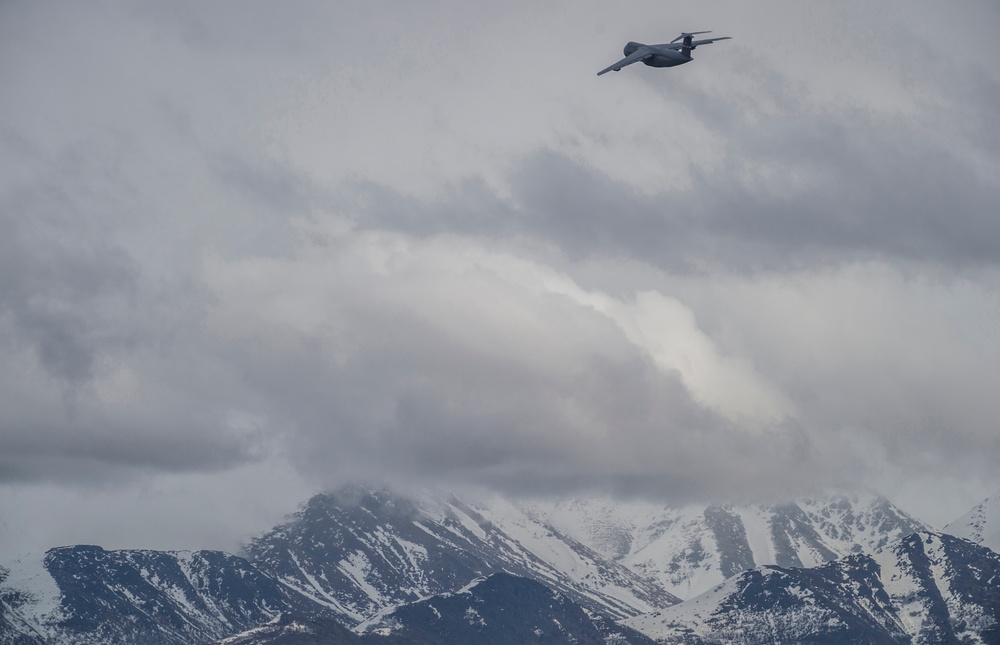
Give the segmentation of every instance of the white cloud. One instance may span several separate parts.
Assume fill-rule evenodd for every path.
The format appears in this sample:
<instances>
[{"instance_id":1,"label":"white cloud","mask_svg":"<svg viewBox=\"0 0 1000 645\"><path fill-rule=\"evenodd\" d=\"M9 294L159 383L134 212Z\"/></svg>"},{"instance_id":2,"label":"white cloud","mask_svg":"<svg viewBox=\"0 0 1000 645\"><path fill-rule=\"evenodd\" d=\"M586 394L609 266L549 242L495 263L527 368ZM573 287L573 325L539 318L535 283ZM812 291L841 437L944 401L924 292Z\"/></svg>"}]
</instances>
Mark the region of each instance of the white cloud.
<instances>
[{"instance_id":1,"label":"white cloud","mask_svg":"<svg viewBox=\"0 0 1000 645\"><path fill-rule=\"evenodd\" d=\"M581 288L553 268L469 238L442 236L426 240L382 232L356 232L308 245L293 259L209 263L206 277L216 303L207 317L213 333L274 352L270 360L298 363L304 351L320 361L319 372L335 401L345 397L337 388L366 384L349 402L370 427L354 428L341 414L318 427L298 427L309 443L321 434L348 437L372 448L394 453L415 434L424 445L418 452L438 461L438 472L465 471L467 458L501 465L505 458L518 461L535 449L544 450L556 466L577 463L599 477L612 475L633 459L638 445L647 446L652 432L660 449L681 452L690 448L669 441L714 422L723 433L779 426L789 404L742 360L722 356L680 301L648 291L626 301ZM666 475L674 460L669 458L660 467L645 465L639 469L647 475ZM469 450L449 459L447 443L469 442ZM492 433L499 433L507 447L494 461ZM413 404L424 410L408 418L405 406ZM546 466L538 464L532 476L544 480ZM277 410L270 418L285 418L290 410ZM665 416L658 419L645 416L654 409ZM328 450L339 450L341 443L330 440ZM635 370L621 381L621 369ZM407 456L419 468L419 454ZM422 414L447 415L423 420ZM723 459L727 449L711 458ZM331 453L325 463L339 460Z\"/></svg>"}]
</instances>

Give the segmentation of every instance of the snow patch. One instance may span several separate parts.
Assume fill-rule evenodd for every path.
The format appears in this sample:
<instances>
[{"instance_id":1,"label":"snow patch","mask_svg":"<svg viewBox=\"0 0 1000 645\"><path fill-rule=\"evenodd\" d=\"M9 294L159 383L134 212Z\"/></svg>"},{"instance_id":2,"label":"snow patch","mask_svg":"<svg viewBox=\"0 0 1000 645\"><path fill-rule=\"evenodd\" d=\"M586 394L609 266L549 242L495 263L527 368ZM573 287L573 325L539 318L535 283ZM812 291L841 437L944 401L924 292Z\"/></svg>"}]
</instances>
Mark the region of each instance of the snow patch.
<instances>
[{"instance_id":1,"label":"snow patch","mask_svg":"<svg viewBox=\"0 0 1000 645\"><path fill-rule=\"evenodd\" d=\"M465 619L471 626L486 626L486 622L476 609L470 606L466 610L464 614Z\"/></svg>"},{"instance_id":2,"label":"snow patch","mask_svg":"<svg viewBox=\"0 0 1000 645\"><path fill-rule=\"evenodd\" d=\"M61 593L54 580L44 566L44 554L31 553L23 555L3 564L3 567L10 572L2 586L24 592L30 596L30 601L17 610L25 619L37 627L44 625L57 611L60 605Z\"/></svg>"},{"instance_id":3,"label":"snow patch","mask_svg":"<svg viewBox=\"0 0 1000 645\"><path fill-rule=\"evenodd\" d=\"M367 557L362 551L357 551L352 554L338 563L338 568L346 575L373 601L381 605L385 605L388 601L380 591L370 584L368 577L372 571L372 566Z\"/></svg>"}]
</instances>

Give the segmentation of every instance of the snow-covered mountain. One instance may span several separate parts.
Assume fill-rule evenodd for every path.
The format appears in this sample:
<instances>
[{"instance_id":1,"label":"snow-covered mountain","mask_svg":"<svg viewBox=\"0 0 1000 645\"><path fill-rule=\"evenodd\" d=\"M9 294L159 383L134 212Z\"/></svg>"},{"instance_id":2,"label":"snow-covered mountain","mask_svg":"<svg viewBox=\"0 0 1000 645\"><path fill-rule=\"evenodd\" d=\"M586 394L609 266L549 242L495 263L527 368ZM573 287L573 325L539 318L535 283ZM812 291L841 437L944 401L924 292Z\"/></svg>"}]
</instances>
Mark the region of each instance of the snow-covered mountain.
<instances>
[{"instance_id":1,"label":"snow-covered mountain","mask_svg":"<svg viewBox=\"0 0 1000 645\"><path fill-rule=\"evenodd\" d=\"M10 570L4 567L0 567L0 644L7 645L39 645L44 642L43 636L35 627L32 621L24 616L23 612L25 608L29 609L34 604L34 597L19 585L15 586L10 583Z\"/></svg>"},{"instance_id":2,"label":"snow-covered mountain","mask_svg":"<svg viewBox=\"0 0 1000 645\"><path fill-rule=\"evenodd\" d=\"M1000 553L1000 493L986 499L961 517L950 523L943 530L947 533L964 538Z\"/></svg>"},{"instance_id":3,"label":"snow-covered mountain","mask_svg":"<svg viewBox=\"0 0 1000 645\"><path fill-rule=\"evenodd\" d=\"M904 537L872 555L853 555L813 568L762 567L737 575L694 599L663 610L623 622L662 643L740 643L747 645L771 643L868 643L875 644L1000 643L1000 554L951 535L926 531Z\"/></svg>"},{"instance_id":4,"label":"snow-covered mountain","mask_svg":"<svg viewBox=\"0 0 1000 645\"><path fill-rule=\"evenodd\" d=\"M880 497L832 497L778 505L667 505L602 497L524 500L490 495L456 495L425 492L407 497L387 490L354 486L312 497L280 525L251 541L241 556L212 552L109 551L85 546L54 548L44 556L11 564L5 580L0 578L0 644L44 642L184 643L218 639L295 615L296 620L360 630L404 607L455 592L477 579L503 573L539 583L591 614L611 621L662 611L746 571L766 564L806 571L850 555L871 554L895 540L925 527Z\"/></svg>"},{"instance_id":5,"label":"snow-covered mountain","mask_svg":"<svg viewBox=\"0 0 1000 645\"><path fill-rule=\"evenodd\" d=\"M595 497L551 501L517 502L496 498L472 505L479 514L508 533L552 539L572 539L650 579L680 599L693 597L734 575L762 564L789 567L810 567L853 553L871 553L900 537L929 527L901 511L885 498L873 495L833 496L776 505L696 505L672 506L642 501Z\"/></svg>"},{"instance_id":6,"label":"snow-covered mountain","mask_svg":"<svg viewBox=\"0 0 1000 645\"><path fill-rule=\"evenodd\" d=\"M475 582L463 590L404 605L368 622L353 634L334 624L288 617L222 642L226 645L288 645L305 642L333 645L375 645L538 642L543 643L652 643L702 645L828 644L853 643L873 645L926 645L942 643L1000 643L1000 555L963 539L927 531L909 535L886 546L875 555L855 554L811 568L761 567L739 574L696 598L663 610L621 621L618 625L593 616L561 594L554 593L537 582L500 573Z\"/></svg>"},{"instance_id":7,"label":"snow-covered mountain","mask_svg":"<svg viewBox=\"0 0 1000 645\"><path fill-rule=\"evenodd\" d=\"M286 588L241 557L216 551L170 552L139 550L107 551L94 545L53 548L42 558L21 558L9 571L0 595L21 594L13 609L21 623L20 632L48 643L178 643L207 642L269 621L282 612L294 611L311 616L327 616L326 610Z\"/></svg>"},{"instance_id":8,"label":"snow-covered mountain","mask_svg":"<svg viewBox=\"0 0 1000 645\"><path fill-rule=\"evenodd\" d=\"M500 570L538 580L569 595L586 608L619 618L663 607L697 594L742 571L764 564L809 567L853 553L870 552L903 535L927 528L879 496L834 497L779 505L690 505L679 507L601 497L554 500L516 500L496 495L459 497L425 492L411 499L386 491L351 486L335 493L315 496L287 522L250 543L246 556L259 567L279 578L284 584L340 613L348 623L357 624L382 609L456 588L476 576Z\"/></svg>"},{"instance_id":9,"label":"snow-covered mountain","mask_svg":"<svg viewBox=\"0 0 1000 645\"><path fill-rule=\"evenodd\" d=\"M45 631L40 626L40 617L47 615L57 609L59 604L59 590L51 576L44 568L41 556L31 554L0 566L0 644L32 645L45 642Z\"/></svg>"},{"instance_id":10,"label":"snow-covered mountain","mask_svg":"<svg viewBox=\"0 0 1000 645\"><path fill-rule=\"evenodd\" d=\"M618 619L680 602L657 584L568 536L559 535L549 526L527 521L511 507L487 517L454 496L423 496L413 500L385 490L349 487L332 494L316 495L285 523L248 544L245 554L256 566L276 577L283 585L313 599L342 617L345 623L354 626L385 609L459 588L477 577L501 571L543 582L589 609ZM502 524L492 521L502 515L506 518Z\"/></svg>"}]
</instances>

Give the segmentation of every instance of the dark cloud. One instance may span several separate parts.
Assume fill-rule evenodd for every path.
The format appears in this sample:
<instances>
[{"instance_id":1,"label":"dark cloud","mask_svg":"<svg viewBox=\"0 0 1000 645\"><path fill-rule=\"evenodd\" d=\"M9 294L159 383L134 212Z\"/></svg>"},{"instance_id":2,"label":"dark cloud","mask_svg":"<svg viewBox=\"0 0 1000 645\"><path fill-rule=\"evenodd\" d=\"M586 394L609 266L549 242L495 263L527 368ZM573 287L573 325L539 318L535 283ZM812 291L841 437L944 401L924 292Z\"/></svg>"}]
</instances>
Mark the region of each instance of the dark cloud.
<instances>
[{"instance_id":1,"label":"dark cloud","mask_svg":"<svg viewBox=\"0 0 1000 645\"><path fill-rule=\"evenodd\" d=\"M809 114L765 118L737 133L727 131L728 153L715 169L694 173L691 188L644 195L565 155L551 150L536 152L520 163L510 177L514 206L489 193L484 184L468 179L431 203L416 201L370 181L352 190L361 226L400 230L424 236L448 232L487 236L530 235L556 245L575 258L612 253L640 259L667 270L780 271L870 261L921 263L950 267L995 266L1000 262L1000 221L993 214L1000 199L1000 187L977 166L977 157L919 126L890 123L871 111L858 110L834 116ZM766 172L766 177L746 178L752 172Z\"/></svg>"},{"instance_id":2,"label":"dark cloud","mask_svg":"<svg viewBox=\"0 0 1000 645\"><path fill-rule=\"evenodd\" d=\"M82 156L71 153L51 164L49 178L33 183L16 186L0 194L0 224L5 232L0 241L0 313L9 320L12 332L29 342L46 368L55 376L71 384L91 377L94 358L102 345L129 343L131 329L108 329L107 308L117 306L128 308L135 293L135 266L122 248L109 239L109 231L115 216L108 214L118 206L111 200L95 199L92 204L98 212L80 211L72 192L98 189L86 184L86 173L78 173L78 165L86 163Z\"/></svg>"}]
</instances>

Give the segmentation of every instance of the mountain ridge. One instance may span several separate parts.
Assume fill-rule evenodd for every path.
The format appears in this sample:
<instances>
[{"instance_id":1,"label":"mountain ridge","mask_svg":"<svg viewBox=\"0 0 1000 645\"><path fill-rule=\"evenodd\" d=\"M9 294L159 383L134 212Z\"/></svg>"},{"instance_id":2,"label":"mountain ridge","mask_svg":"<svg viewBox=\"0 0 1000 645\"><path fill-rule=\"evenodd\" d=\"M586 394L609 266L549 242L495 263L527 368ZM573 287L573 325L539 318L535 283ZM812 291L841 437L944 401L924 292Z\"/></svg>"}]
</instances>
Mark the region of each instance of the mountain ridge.
<instances>
[{"instance_id":1,"label":"mountain ridge","mask_svg":"<svg viewBox=\"0 0 1000 645\"><path fill-rule=\"evenodd\" d=\"M631 620L682 605L681 592L690 601L751 570L772 579L778 569L821 586L827 566L857 572L864 567L835 564L847 558L867 557L927 527L878 496L833 496L772 505L707 504L678 506L603 497L548 499L514 499L486 494L476 496L424 491L404 496L386 489L356 485L313 496L277 526L249 541L241 555L210 551L172 552L106 549L83 545L48 550L42 562L16 567L15 575L0 576L0 644L45 642L182 643L226 638L293 616L304 624L333 625L363 631L401 609L451 594L476 581L499 573L537 582L590 615L608 621ZM844 604L846 614L864 609L857 602Z\"/></svg>"},{"instance_id":2,"label":"mountain ridge","mask_svg":"<svg viewBox=\"0 0 1000 645\"><path fill-rule=\"evenodd\" d=\"M779 642L794 643L869 643L873 644L998 642L1000 632L1000 554L959 537L926 530L903 537L873 555L856 554L809 569L763 566L743 573L680 605L622 621L659 642L699 645L733 642L751 645Z\"/></svg>"}]
</instances>

